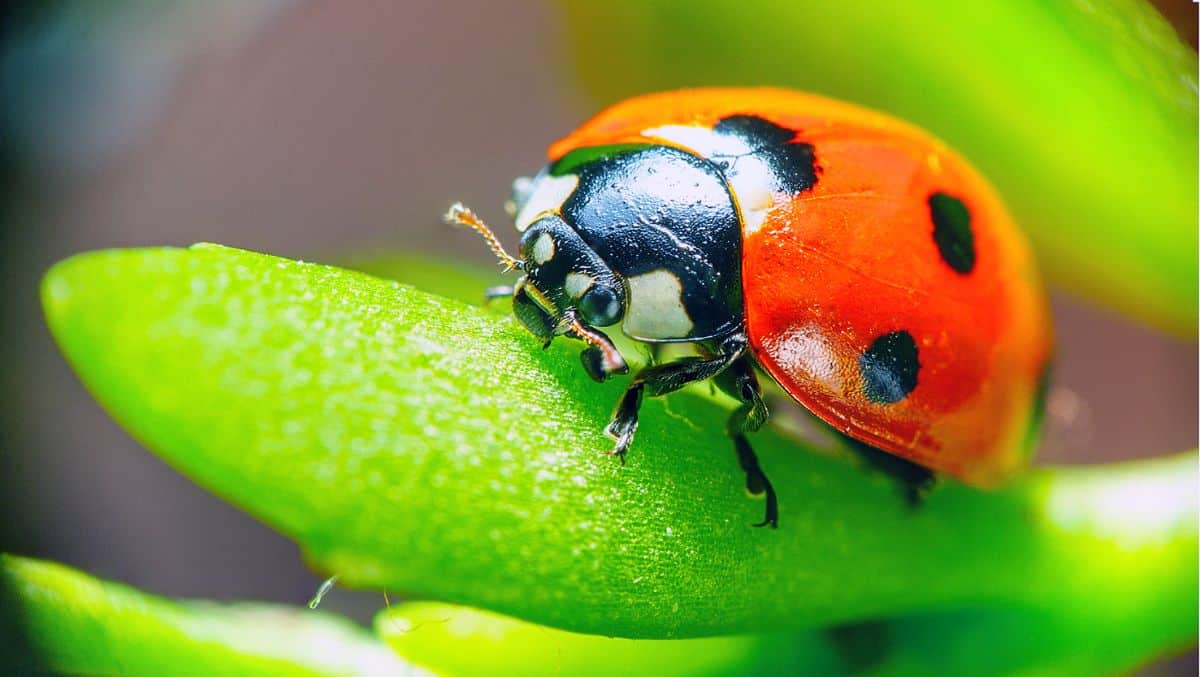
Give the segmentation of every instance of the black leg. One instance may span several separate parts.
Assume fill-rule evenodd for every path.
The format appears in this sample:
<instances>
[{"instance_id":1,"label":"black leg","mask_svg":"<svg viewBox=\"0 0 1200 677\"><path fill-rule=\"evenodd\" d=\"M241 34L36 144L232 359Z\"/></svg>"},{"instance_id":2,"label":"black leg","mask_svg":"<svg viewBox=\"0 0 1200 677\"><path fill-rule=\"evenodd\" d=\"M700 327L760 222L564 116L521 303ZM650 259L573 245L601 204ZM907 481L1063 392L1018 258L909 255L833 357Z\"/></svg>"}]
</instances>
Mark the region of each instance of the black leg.
<instances>
[{"instance_id":1,"label":"black leg","mask_svg":"<svg viewBox=\"0 0 1200 677\"><path fill-rule=\"evenodd\" d=\"M611 421L606 428L606 433L615 438L616 443L609 455L617 455L620 459L622 465L624 465L627 451L632 442L638 423L638 414L643 396L643 386L635 381L625 392L618 404Z\"/></svg>"},{"instance_id":2,"label":"black leg","mask_svg":"<svg viewBox=\"0 0 1200 677\"><path fill-rule=\"evenodd\" d=\"M741 358L715 380L719 388L744 403L730 415L727 426L728 433L733 441L740 465L746 476L746 490L753 495L765 495L765 516L763 521L754 525L758 527L767 526L778 528L778 504L776 494L769 480L761 468L757 457L747 439L745 433L758 430L767 420L768 411L763 401L761 390L751 363L747 358Z\"/></svg>"},{"instance_id":3,"label":"black leg","mask_svg":"<svg viewBox=\"0 0 1200 677\"><path fill-rule=\"evenodd\" d=\"M740 465L746 476L746 488L753 495L765 495L766 508L763 521L752 525L756 527L770 526L772 528L778 528L778 507L777 496L769 480L761 469L756 455L743 433L737 433L732 436Z\"/></svg>"},{"instance_id":4,"label":"black leg","mask_svg":"<svg viewBox=\"0 0 1200 677\"><path fill-rule=\"evenodd\" d=\"M736 431L741 432L755 432L768 420L768 409L764 401L762 391L750 359L744 356L713 380L715 385L727 394L744 403L730 420L731 424L736 420L738 424Z\"/></svg>"},{"instance_id":5,"label":"black leg","mask_svg":"<svg viewBox=\"0 0 1200 677\"><path fill-rule=\"evenodd\" d=\"M636 375L619 402L606 432L617 440L612 453L619 456L622 462L634 437L638 422L638 413L643 397L658 397L677 390L691 383L711 378L719 374L742 356L746 348L745 338L739 335L725 341L718 355L705 357L686 357L674 362L646 367Z\"/></svg>"},{"instance_id":6,"label":"black leg","mask_svg":"<svg viewBox=\"0 0 1200 677\"><path fill-rule=\"evenodd\" d=\"M936 478L932 471L922 466L874 447L858 440L842 435L849 445L868 467L891 477L898 483L900 490L909 506L915 508L921 505L926 495L933 486Z\"/></svg>"}]
</instances>

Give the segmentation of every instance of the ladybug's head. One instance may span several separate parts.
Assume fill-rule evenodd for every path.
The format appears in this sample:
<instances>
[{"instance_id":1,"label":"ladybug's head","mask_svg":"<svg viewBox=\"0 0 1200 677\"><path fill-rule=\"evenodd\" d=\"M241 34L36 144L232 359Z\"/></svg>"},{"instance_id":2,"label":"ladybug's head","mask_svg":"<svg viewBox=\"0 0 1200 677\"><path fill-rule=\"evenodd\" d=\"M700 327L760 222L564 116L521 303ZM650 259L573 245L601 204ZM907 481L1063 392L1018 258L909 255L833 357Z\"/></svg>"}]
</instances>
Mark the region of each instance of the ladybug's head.
<instances>
[{"instance_id":1,"label":"ladybug's head","mask_svg":"<svg viewBox=\"0 0 1200 677\"><path fill-rule=\"evenodd\" d=\"M548 213L524 230L520 243L520 257L513 257L506 252L492 232L475 214L461 205L454 205L445 217L447 221L469 226L485 237L493 251L509 269L520 269L524 274L513 287L514 314L529 331L548 343L554 336L569 334L592 345L581 356L589 374L597 380L603 380L613 373L624 373L628 368L607 336L596 328L618 324L625 314L626 290L621 279L560 216Z\"/></svg>"},{"instance_id":2,"label":"ladybug's head","mask_svg":"<svg viewBox=\"0 0 1200 677\"><path fill-rule=\"evenodd\" d=\"M624 315L625 291L622 281L596 253L586 244L576 231L567 225L558 215L547 214L524 231L520 245L525 294L554 321L559 322L566 314L572 314L587 327L606 327L618 323ZM521 314L517 314L536 335L540 332ZM521 293L515 296L519 305Z\"/></svg>"}]
</instances>

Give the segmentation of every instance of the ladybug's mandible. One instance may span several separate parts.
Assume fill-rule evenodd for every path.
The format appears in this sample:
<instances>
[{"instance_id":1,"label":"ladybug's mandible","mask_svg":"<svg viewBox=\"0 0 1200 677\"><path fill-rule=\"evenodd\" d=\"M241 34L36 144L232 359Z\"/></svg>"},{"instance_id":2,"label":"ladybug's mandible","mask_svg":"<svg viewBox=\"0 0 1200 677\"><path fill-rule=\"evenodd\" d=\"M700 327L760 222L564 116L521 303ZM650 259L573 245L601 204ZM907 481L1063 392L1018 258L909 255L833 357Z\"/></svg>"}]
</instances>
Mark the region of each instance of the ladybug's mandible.
<instances>
[{"instance_id":1,"label":"ladybug's mandible","mask_svg":"<svg viewBox=\"0 0 1200 677\"><path fill-rule=\"evenodd\" d=\"M506 253L484 223L459 204L446 217L479 230L502 260L524 274L511 289L515 315L532 332L546 341L563 334L588 343L581 356L585 369L597 382L629 370L602 328L615 328L639 342L695 344L700 354L644 368L633 377L607 428L622 460L634 437L641 401L708 378L743 404L732 415L729 428L751 491L767 494L765 524L778 525L776 497L745 437L768 418L754 368L759 368L814 414L859 443L979 486L995 486L1025 461L1036 437L1042 382L1052 343L1047 304L1026 243L991 187L964 161L927 133L878 113L812 95L776 89L697 89L638 97L611 107L550 148L548 165L534 178L515 181L511 212L521 234L519 259Z\"/></svg>"}]
</instances>

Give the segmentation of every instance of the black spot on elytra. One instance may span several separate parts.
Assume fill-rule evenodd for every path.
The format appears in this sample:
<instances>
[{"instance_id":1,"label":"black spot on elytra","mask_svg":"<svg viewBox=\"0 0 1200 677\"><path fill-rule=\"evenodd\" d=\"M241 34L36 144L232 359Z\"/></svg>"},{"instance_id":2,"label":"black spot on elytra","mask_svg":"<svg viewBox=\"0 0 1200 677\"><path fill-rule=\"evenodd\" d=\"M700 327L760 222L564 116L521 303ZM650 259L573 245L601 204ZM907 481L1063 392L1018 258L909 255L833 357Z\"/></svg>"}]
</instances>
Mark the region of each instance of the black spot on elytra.
<instances>
[{"instance_id":1,"label":"black spot on elytra","mask_svg":"<svg viewBox=\"0 0 1200 677\"><path fill-rule=\"evenodd\" d=\"M917 378L920 367L918 359L918 348L911 334L903 330L885 334L875 339L859 359L859 367L863 380L863 386L866 397L873 402L881 404L892 404L902 400L917 386Z\"/></svg>"},{"instance_id":2,"label":"black spot on elytra","mask_svg":"<svg viewBox=\"0 0 1200 677\"><path fill-rule=\"evenodd\" d=\"M761 117L749 115L734 115L722 119L714 125L714 131L720 135L737 137L753 150L748 154L766 163L778 182L778 188L790 194L795 194L811 189L817 182L817 169L813 145L795 140L796 133ZM714 156L712 160L736 170L739 156L730 157Z\"/></svg>"},{"instance_id":3,"label":"black spot on elytra","mask_svg":"<svg viewBox=\"0 0 1200 677\"><path fill-rule=\"evenodd\" d=\"M964 203L958 198L942 192L935 192L927 199L934 227L933 237L943 260L955 271L965 275L973 270L976 258L970 211Z\"/></svg>"},{"instance_id":4,"label":"black spot on elytra","mask_svg":"<svg viewBox=\"0 0 1200 677\"><path fill-rule=\"evenodd\" d=\"M755 143L749 144L755 148L787 144L794 139L795 133L763 118L751 115L734 115L719 120L714 126L714 131L722 135L733 135Z\"/></svg>"}]
</instances>

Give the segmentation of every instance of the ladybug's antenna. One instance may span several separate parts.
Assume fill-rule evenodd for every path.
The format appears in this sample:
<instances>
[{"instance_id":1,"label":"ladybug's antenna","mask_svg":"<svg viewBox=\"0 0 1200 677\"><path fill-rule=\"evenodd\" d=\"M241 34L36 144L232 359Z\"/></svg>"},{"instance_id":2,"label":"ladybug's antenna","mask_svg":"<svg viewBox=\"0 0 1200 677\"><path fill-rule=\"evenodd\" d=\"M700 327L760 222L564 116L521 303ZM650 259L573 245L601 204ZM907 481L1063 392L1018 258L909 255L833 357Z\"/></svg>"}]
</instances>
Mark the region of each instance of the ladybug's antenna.
<instances>
[{"instance_id":1,"label":"ladybug's antenna","mask_svg":"<svg viewBox=\"0 0 1200 677\"><path fill-rule=\"evenodd\" d=\"M450 224L464 225L474 230L484 237L493 253L497 256L506 267L505 272L515 269L524 270L524 262L507 253L498 239L489 227L470 209L461 203L456 203L450 207L443 220Z\"/></svg>"}]
</instances>

